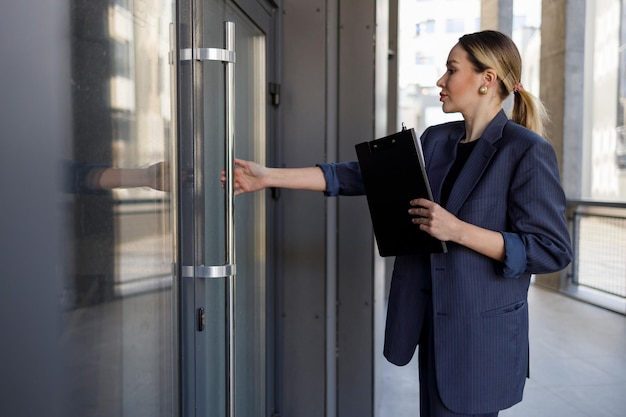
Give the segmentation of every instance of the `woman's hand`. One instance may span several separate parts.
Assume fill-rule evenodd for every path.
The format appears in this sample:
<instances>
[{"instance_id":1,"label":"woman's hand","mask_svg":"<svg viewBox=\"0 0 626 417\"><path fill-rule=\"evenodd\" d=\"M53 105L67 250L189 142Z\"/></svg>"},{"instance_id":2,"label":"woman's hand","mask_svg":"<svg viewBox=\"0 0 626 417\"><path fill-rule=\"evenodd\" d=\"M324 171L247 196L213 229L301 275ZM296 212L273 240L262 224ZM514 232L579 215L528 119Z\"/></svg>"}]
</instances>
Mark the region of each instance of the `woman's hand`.
<instances>
[{"instance_id":1,"label":"woman's hand","mask_svg":"<svg viewBox=\"0 0 626 417\"><path fill-rule=\"evenodd\" d=\"M235 196L246 192L253 192L266 188L265 179L268 169L254 162L235 158L234 175L234 180ZM221 175L222 186L224 186L226 179L224 170Z\"/></svg>"},{"instance_id":2,"label":"woman's hand","mask_svg":"<svg viewBox=\"0 0 626 417\"><path fill-rule=\"evenodd\" d=\"M326 187L325 177L320 167L291 168L271 168L260 165L254 162L240 159L235 159L234 176L234 186L236 195L248 192L252 192L272 187L314 191L324 191ZM224 170L221 174L222 188L226 180Z\"/></svg>"},{"instance_id":3,"label":"woman's hand","mask_svg":"<svg viewBox=\"0 0 626 417\"><path fill-rule=\"evenodd\" d=\"M409 210L409 214L416 216L411 222L419 224L420 229L428 233L432 236L442 241L458 241L458 235L462 222L456 217L436 203L426 199L421 198L419 199L411 200L410 205L414 207Z\"/></svg>"},{"instance_id":4,"label":"woman's hand","mask_svg":"<svg viewBox=\"0 0 626 417\"><path fill-rule=\"evenodd\" d=\"M479 227L461 220L443 208L438 204L426 199L416 199L410 201L410 205L414 208L409 209L409 214L416 216L411 222L419 225L420 229L428 233L432 236L442 241L450 241L464 246L488 257L503 262L505 255L504 239L501 233Z\"/></svg>"}]
</instances>

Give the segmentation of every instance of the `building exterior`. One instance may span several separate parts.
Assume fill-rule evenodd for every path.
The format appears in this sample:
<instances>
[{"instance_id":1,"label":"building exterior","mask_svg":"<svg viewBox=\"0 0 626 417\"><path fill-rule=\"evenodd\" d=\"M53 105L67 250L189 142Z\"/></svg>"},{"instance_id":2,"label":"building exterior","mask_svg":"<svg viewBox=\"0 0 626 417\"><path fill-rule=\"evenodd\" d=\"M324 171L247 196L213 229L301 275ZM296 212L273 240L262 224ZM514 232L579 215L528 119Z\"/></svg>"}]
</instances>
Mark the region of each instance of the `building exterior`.
<instances>
[{"instance_id":1,"label":"building exterior","mask_svg":"<svg viewBox=\"0 0 626 417\"><path fill-rule=\"evenodd\" d=\"M308 166L319 162L354 159L354 144L398 130L398 121L423 126L444 120L433 102L434 83L459 32L495 27L513 35L529 61L526 84L545 101L552 115L550 138L559 156L568 198L623 202L625 194L623 118L625 9L623 0L543 2L540 20L519 0L445 1L157 0L33 0L5 5L0 16L0 117L2 121L0 318L5 336L0 344L0 413L9 416L376 416L381 404L381 341L390 260L377 257L364 199L327 199L320 194L278 189L234 198L221 187L220 173L235 156L274 166ZM557 276L536 278L557 290L573 285L567 271ZM623 258L606 263L617 277L624 269ZM623 308L626 291L620 288L611 293ZM404 38L405 19L413 32Z\"/></svg>"}]
</instances>

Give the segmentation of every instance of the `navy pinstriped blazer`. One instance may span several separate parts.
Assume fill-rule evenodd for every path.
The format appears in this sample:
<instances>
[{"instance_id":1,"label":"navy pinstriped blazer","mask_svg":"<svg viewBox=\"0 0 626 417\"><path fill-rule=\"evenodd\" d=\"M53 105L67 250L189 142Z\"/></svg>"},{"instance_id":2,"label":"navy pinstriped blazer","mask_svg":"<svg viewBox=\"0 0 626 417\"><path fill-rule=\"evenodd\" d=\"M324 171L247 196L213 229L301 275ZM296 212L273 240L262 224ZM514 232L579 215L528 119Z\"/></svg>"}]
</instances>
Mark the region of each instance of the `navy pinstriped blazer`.
<instances>
[{"instance_id":1,"label":"navy pinstriped blazer","mask_svg":"<svg viewBox=\"0 0 626 417\"><path fill-rule=\"evenodd\" d=\"M571 260L571 243L565 215L566 199L561 186L555 152L547 140L511 121L502 110L491 122L474 149L452 189L446 209L460 219L484 228L501 232L505 240L506 260L497 262L464 247L448 242L448 253L396 257L389 297L384 352L387 359L398 366L410 362L416 348L430 291L432 295L436 373L441 399L454 412L473 414L492 412L510 407L521 400L528 369L528 315L527 294L531 274L556 272L566 267ZM457 143L465 136L465 124L461 121L429 127L421 137L428 172L435 201L439 201L443 182L456 156ZM353 195L364 194L357 163L347 163L320 165L327 180L327 195Z\"/></svg>"}]
</instances>

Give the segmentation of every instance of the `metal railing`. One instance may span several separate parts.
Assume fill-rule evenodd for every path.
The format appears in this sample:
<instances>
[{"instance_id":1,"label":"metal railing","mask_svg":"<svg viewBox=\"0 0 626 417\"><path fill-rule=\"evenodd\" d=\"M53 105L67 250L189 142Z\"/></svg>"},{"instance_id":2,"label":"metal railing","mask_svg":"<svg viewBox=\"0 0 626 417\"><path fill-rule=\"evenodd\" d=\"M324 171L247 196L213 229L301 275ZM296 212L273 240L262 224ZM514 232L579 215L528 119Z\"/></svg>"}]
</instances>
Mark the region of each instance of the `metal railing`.
<instances>
[{"instance_id":1,"label":"metal railing","mask_svg":"<svg viewBox=\"0 0 626 417\"><path fill-rule=\"evenodd\" d=\"M568 287L584 287L597 292L599 296L603 294L612 299L622 299L626 304L626 203L589 201L581 200L569 200L568 205L568 219L571 228L574 256L569 277Z\"/></svg>"}]
</instances>

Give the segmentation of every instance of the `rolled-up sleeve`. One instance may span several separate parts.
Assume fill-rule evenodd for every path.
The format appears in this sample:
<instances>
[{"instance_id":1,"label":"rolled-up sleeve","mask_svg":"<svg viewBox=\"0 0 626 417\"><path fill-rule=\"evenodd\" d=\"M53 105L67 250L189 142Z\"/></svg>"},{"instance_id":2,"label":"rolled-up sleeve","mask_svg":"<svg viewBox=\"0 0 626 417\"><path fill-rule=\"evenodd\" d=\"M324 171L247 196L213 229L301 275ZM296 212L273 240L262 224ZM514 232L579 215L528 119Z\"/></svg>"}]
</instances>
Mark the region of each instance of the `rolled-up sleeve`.
<instances>
[{"instance_id":1,"label":"rolled-up sleeve","mask_svg":"<svg viewBox=\"0 0 626 417\"><path fill-rule=\"evenodd\" d=\"M75 194L105 194L110 191L98 188L96 179L93 177L97 177L100 172L107 168L111 165L78 162L74 161L64 161L65 177L64 192Z\"/></svg>"},{"instance_id":2,"label":"rolled-up sleeve","mask_svg":"<svg viewBox=\"0 0 626 417\"><path fill-rule=\"evenodd\" d=\"M540 274L556 272L566 267L572 259L572 250L567 221L565 217L566 199L560 183L556 155L552 147L547 141L541 140L536 142L526 150L513 176L509 194L509 220L512 227L506 232L513 232L514 237L504 234L508 261L507 266L511 268L511 274L523 265L514 261L515 253L523 254L525 273ZM521 244L523 249L515 249Z\"/></svg>"},{"instance_id":3,"label":"rolled-up sleeve","mask_svg":"<svg viewBox=\"0 0 626 417\"><path fill-rule=\"evenodd\" d=\"M504 239L505 253L505 258L502 264L501 276L505 278L517 278L526 271L526 250L523 242L521 238L518 234L509 232L501 232Z\"/></svg>"},{"instance_id":4,"label":"rolled-up sleeve","mask_svg":"<svg viewBox=\"0 0 626 417\"><path fill-rule=\"evenodd\" d=\"M324 193L327 196L351 196L364 195L365 193L360 170L358 162L348 162L324 164L316 164L322 170L326 183L326 189Z\"/></svg>"}]
</instances>

